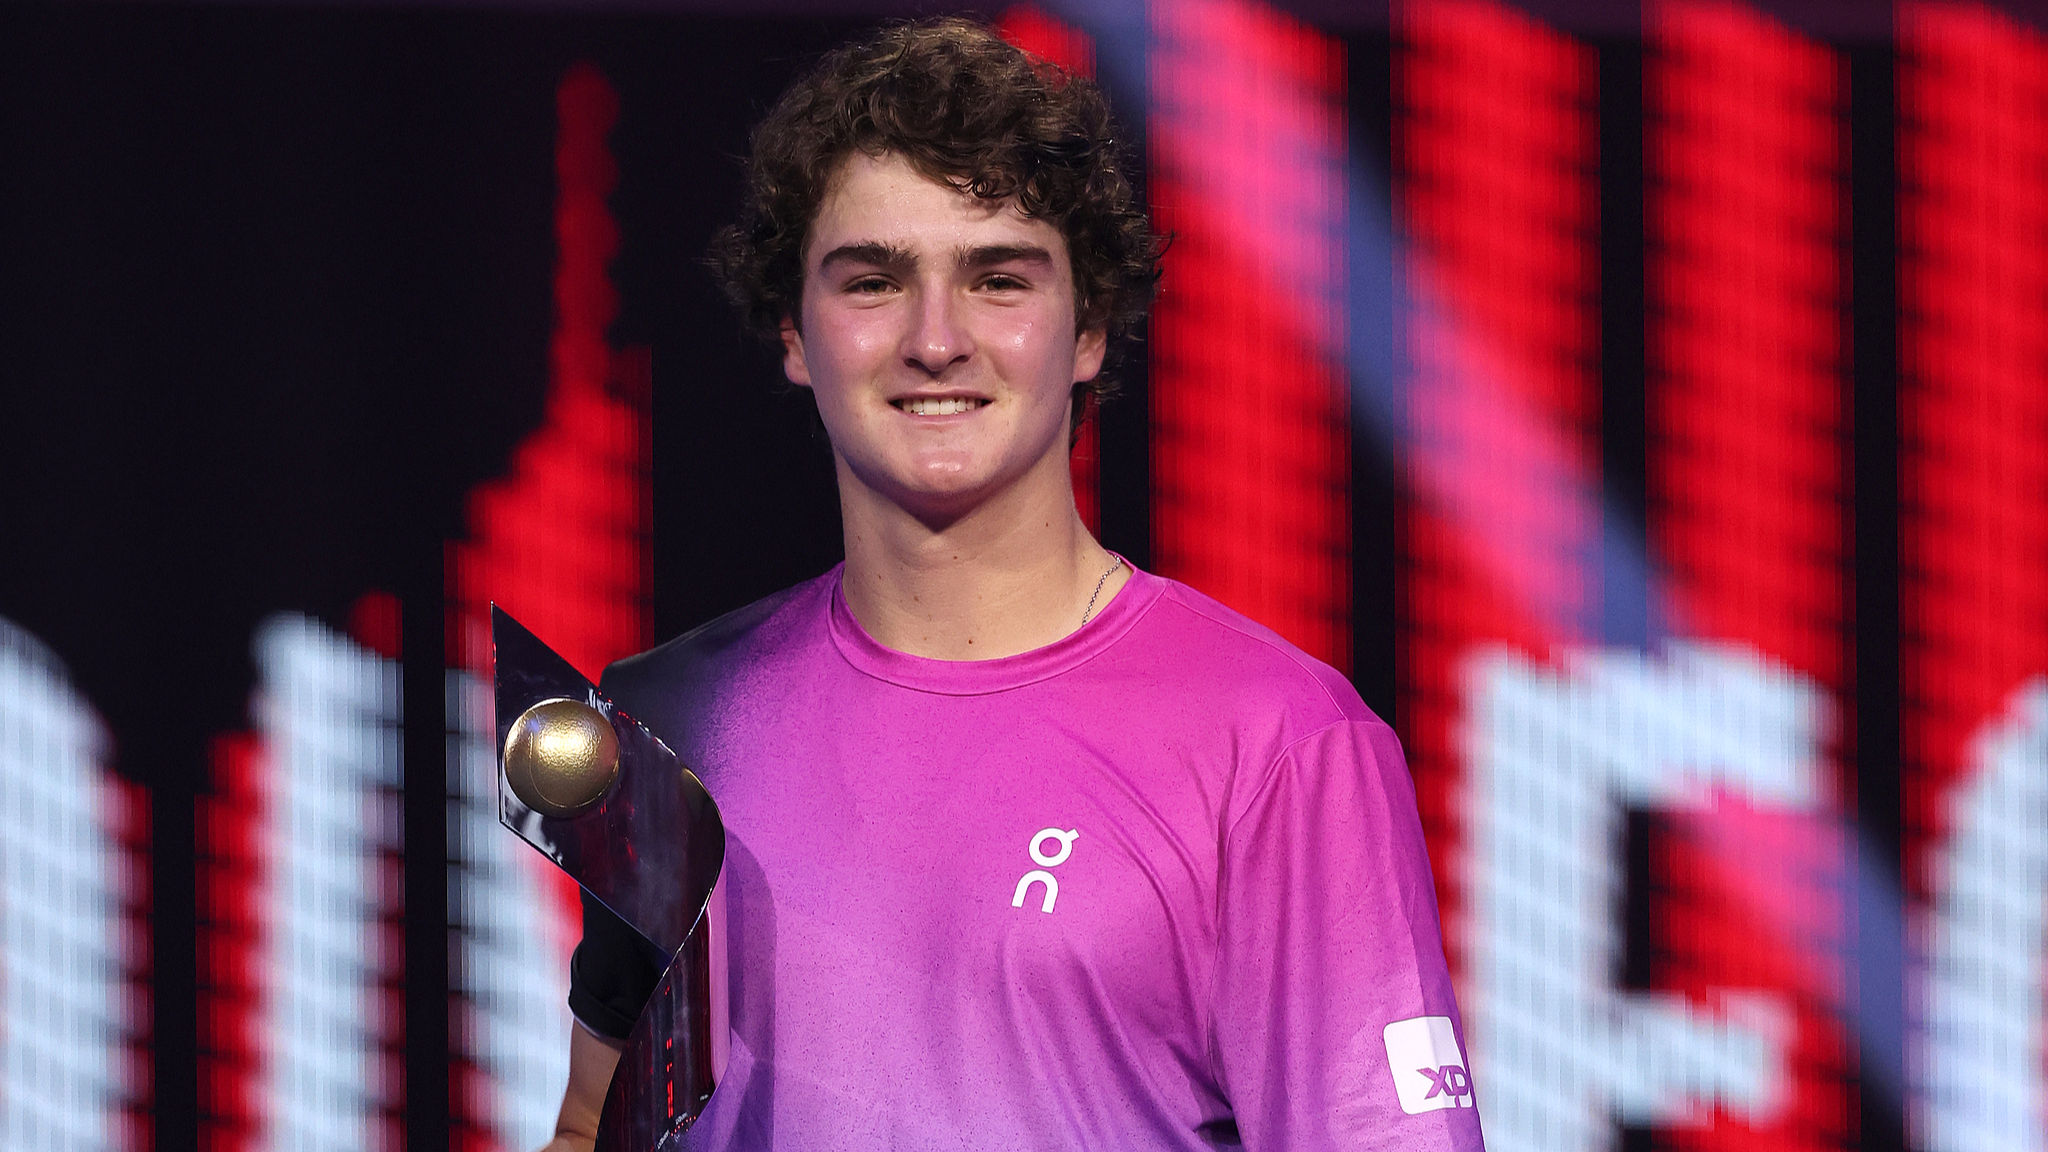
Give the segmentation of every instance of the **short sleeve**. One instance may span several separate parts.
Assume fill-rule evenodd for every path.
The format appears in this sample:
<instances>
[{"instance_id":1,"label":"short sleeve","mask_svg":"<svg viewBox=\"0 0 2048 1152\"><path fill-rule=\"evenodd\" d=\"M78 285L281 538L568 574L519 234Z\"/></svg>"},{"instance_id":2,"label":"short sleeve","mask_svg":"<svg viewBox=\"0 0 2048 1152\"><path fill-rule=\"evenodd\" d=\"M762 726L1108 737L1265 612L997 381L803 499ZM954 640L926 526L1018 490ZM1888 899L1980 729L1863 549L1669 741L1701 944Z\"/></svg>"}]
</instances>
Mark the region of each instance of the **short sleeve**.
<instances>
[{"instance_id":1,"label":"short sleeve","mask_svg":"<svg viewBox=\"0 0 2048 1152\"><path fill-rule=\"evenodd\" d=\"M1483 1147L1461 1024L1444 957L1434 891L1412 787L1397 739L1383 723L1363 719L1335 724L1289 746L1251 793L1233 806L1225 828L1219 911L1219 950L1213 1013L1213 1057L1247 1150L1449 1150L1472 1152Z\"/></svg>"}]
</instances>

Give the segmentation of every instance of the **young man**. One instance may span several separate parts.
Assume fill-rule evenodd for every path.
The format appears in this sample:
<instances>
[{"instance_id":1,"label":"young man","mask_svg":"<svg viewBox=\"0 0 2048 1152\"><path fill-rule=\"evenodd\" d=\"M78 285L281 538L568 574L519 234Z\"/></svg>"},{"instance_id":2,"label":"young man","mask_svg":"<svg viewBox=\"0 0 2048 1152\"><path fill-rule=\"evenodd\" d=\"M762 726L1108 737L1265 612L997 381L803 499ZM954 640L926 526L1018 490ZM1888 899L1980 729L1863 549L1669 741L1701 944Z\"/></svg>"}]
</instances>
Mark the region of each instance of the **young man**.
<instances>
[{"instance_id":1,"label":"young man","mask_svg":"<svg viewBox=\"0 0 2048 1152\"><path fill-rule=\"evenodd\" d=\"M1159 247L1123 175L1101 94L968 22L895 26L828 57L772 111L755 136L748 208L720 246L729 281L752 320L779 339L789 379L812 390L832 445L845 524L845 565L608 670L605 691L675 745L717 798L726 822L733 1035L728 1073L688 1140L693 1147L763 1149L1477 1149L1481 1145L1413 796L1397 742L1342 677L1221 604L1106 553L1076 515L1066 455L1109 347L1150 301ZM588 1147L617 1050L655 975L629 931L593 906L575 964L573 1069L557 1146Z\"/></svg>"}]
</instances>

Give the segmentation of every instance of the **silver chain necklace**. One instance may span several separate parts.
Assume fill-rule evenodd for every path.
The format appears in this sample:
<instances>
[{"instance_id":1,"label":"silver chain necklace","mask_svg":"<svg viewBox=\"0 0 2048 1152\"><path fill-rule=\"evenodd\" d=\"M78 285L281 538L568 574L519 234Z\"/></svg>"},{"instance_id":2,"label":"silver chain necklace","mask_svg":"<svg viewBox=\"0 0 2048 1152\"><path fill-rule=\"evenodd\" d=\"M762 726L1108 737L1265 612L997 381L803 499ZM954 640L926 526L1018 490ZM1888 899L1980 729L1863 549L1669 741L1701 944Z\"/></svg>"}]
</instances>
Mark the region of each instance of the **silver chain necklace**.
<instances>
[{"instance_id":1,"label":"silver chain necklace","mask_svg":"<svg viewBox=\"0 0 2048 1152\"><path fill-rule=\"evenodd\" d=\"M1081 619L1081 623L1084 627L1092 616L1099 596L1109 576L1113 574L1124 565L1125 561L1119 557L1099 578Z\"/></svg>"}]
</instances>

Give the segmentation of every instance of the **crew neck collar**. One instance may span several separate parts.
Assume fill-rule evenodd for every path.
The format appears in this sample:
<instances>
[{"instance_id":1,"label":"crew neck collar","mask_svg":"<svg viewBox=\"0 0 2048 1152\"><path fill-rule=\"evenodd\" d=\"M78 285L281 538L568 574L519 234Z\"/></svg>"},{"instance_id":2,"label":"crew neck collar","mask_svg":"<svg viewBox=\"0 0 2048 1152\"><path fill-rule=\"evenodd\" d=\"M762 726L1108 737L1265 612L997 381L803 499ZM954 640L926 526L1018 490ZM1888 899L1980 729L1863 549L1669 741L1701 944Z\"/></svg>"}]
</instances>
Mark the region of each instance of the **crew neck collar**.
<instances>
[{"instance_id":1,"label":"crew neck collar","mask_svg":"<svg viewBox=\"0 0 2048 1152\"><path fill-rule=\"evenodd\" d=\"M966 696L995 693L1020 687L1064 673L1092 658L1125 634L1164 591L1168 582L1125 562L1132 576L1087 623L1052 644L1014 655L986 660L945 660L908 654L886 647L874 639L852 614L843 592L843 563L832 572L829 617L832 640L846 660L862 673L906 688L943 695Z\"/></svg>"}]
</instances>

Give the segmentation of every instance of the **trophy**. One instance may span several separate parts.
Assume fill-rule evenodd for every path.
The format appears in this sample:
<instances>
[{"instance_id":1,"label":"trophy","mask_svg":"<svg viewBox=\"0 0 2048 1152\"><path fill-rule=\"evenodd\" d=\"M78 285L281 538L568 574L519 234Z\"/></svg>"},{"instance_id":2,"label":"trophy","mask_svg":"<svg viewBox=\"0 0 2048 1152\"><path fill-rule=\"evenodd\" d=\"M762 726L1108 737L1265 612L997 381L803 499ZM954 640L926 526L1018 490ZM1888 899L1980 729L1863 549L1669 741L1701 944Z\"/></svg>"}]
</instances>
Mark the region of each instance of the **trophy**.
<instances>
[{"instance_id":1,"label":"trophy","mask_svg":"<svg viewBox=\"0 0 2048 1152\"><path fill-rule=\"evenodd\" d=\"M672 959L634 1025L608 1091L596 1144L598 1152L654 1152L680 1146L680 1137L701 1113L727 1063L729 1011L722 874L726 839L719 811L701 782L663 742L606 698L572 666L494 604L492 624L501 821Z\"/></svg>"}]
</instances>

